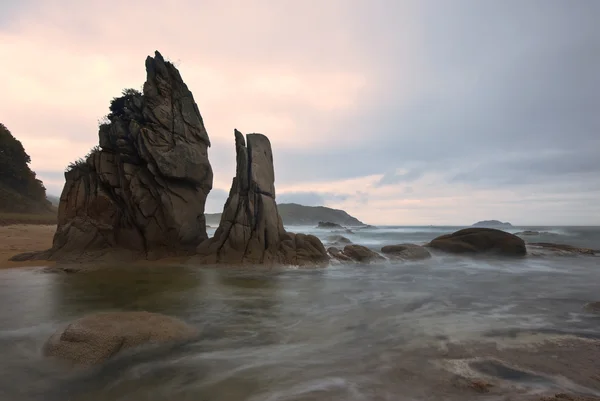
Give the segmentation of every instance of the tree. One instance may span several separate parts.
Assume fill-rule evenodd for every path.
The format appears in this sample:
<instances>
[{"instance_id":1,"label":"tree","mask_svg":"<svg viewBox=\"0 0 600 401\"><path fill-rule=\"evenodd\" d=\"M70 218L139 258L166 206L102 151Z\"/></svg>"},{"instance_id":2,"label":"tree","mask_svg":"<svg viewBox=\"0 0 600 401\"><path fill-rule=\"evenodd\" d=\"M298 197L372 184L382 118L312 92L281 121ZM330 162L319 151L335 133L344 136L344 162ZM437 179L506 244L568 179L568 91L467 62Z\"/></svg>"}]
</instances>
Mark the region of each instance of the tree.
<instances>
[{"instance_id":1,"label":"tree","mask_svg":"<svg viewBox=\"0 0 600 401\"><path fill-rule=\"evenodd\" d=\"M26 152L20 141L15 138L4 124L0 123L0 185L13 190L30 198L36 200L45 200L46 196L46 192L45 188L40 180L36 178L36 174L30 169L29 165L31 158Z\"/></svg>"}]
</instances>

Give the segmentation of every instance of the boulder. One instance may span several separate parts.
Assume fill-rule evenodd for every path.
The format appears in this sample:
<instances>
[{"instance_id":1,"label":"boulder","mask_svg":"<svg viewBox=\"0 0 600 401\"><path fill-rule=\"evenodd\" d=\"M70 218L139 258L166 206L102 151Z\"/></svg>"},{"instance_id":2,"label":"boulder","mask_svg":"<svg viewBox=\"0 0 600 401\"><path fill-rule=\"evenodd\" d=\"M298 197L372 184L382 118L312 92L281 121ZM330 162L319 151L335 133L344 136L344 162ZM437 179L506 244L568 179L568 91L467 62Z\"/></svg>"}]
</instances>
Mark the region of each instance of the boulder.
<instances>
[{"instance_id":1,"label":"boulder","mask_svg":"<svg viewBox=\"0 0 600 401\"><path fill-rule=\"evenodd\" d=\"M329 258L323 244L316 236L290 233L285 231L275 202L274 169L271 145L267 137L261 134L247 134L247 144L242 134L235 129L236 157L236 174L217 229L214 236L200 244L197 249L197 256L192 260L199 263L242 264L278 264L307 265L324 264L328 262Z\"/></svg>"},{"instance_id":2,"label":"boulder","mask_svg":"<svg viewBox=\"0 0 600 401\"><path fill-rule=\"evenodd\" d=\"M385 246L381 248L381 252L395 259L410 260L420 260L432 257L430 253L425 247L414 244L399 244L397 245L393 245Z\"/></svg>"},{"instance_id":3,"label":"boulder","mask_svg":"<svg viewBox=\"0 0 600 401\"><path fill-rule=\"evenodd\" d=\"M124 91L123 97L113 99L107 121L99 127L99 145L84 159L71 165L65 175L66 182L60 199L57 229L51 250L29 257L62 261L87 261L121 250L121 254L135 259L139 258L156 259L161 257L193 254L197 246L207 238L204 214L205 201L212 187L213 175L207 152L210 142L202 117L191 93L173 64L165 60L157 51L154 56L146 59L147 78L142 93L132 90Z\"/></svg>"},{"instance_id":4,"label":"boulder","mask_svg":"<svg viewBox=\"0 0 600 401\"><path fill-rule=\"evenodd\" d=\"M359 262L369 262L381 260L386 260L382 256L375 252L364 246L358 245L346 245L343 250L343 254L353 260Z\"/></svg>"},{"instance_id":5,"label":"boulder","mask_svg":"<svg viewBox=\"0 0 600 401\"><path fill-rule=\"evenodd\" d=\"M351 262L355 262L353 259L346 255L339 249L336 247L328 247L327 251L331 258L332 258L341 262L346 262L344 263Z\"/></svg>"},{"instance_id":6,"label":"boulder","mask_svg":"<svg viewBox=\"0 0 600 401\"><path fill-rule=\"evenodd\" d=\"M427 246L443 251L453 253L469 253L473 254L482 253L490 253L508 256L523 256L527 254L525 243L522 239L514 235L500 230L488 228L466 228L451 234L443 235L432 240Z\"/></svg>"},{"instance_id":7,"label":"boulder","mask_svg":"<svg viewBox=\"0 0 600 401\"><path fill-rule=\"evenodd\" d=\"M330 245L335 246L341 246L349 244L353 243L352 242L351 240L343 236L339 235L334 235L327 237L327 241Z\"/></svg>"},{"instance_id":8,"label":"boulder","mask_svg":"<svg viewBox=\"0 0 600 401\"><path fill-rule=\"evenodd\" d=\"M165 344L190 340L198 336L198 331L181 320L164 315L146 312L103 312L86 316L79 319L53 334L46 343L43 350L45 356L58 358L76 365L93 365L101 363L123 351L134 347L151 344Z\"/></svg>"}]
</instances>

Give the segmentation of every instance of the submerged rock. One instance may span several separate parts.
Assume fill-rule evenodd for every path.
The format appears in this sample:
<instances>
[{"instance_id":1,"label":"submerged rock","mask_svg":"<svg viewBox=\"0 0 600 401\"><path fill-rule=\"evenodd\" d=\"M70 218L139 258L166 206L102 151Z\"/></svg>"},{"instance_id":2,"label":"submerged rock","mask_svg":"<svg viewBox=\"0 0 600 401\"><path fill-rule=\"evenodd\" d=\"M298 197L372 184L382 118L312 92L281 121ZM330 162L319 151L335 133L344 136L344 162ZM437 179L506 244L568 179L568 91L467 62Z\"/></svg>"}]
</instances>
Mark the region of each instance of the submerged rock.
<instances>
[{"instance_id":1,"label":"submerged rock","mask_svg":"<svg viewBox=\"0 0 600 401\"><path fill-rule=\"evenodd\" d=\"M528 243L528 245L535 254L537 250L538 251L546 251L555 255L565 256L584 255L592 256L600 254L600 250L596 250L587 248L582 248L564 244L544 243Z\"/></svg>"},{"instance_id":2,"label":"submerged rock","mask_svg":"<svg viewBox=\"0 0 600 401\"><path fill-rule=\"evenodd\" d=\"M430 253L425 247L414 244L399 244L397 245L391 245L382 247L381 250L382 253L386 254L395 259L410 260L418 260L427 259L431 257Z\"/></svg>"},{"instance_id":3,"label":"submerged rock","mask_svg":"<svg viewBox=\"0 0 600 401\"><path fill-rule=\"evenodd\" d=\"M593 302L586 304L584 308L588 311L591 312L596 313L600 313L600 301L596 302Z\"/></svg>"},{"instance_id":4,"label":"submerged rock","mask_svg":"<svg viewBox=\"0 0 600 401\"><path fill-rule=\"evenodd\" d=\"M86 316L79 319L53 334L46 343L43 350L45 356L58 358L76 365L92 365L101 363L127 349L148 344L163 344L189 340L194 338L199 334L197 330L179 319L159 314L144 312L105 312Z\"/></svg>"},{"instance_id":5,"label":"submerged rock","mask_svg":"<svg viewBox=\"0 0 600 401\"><path fill-rule=\"evenodd\" d=\"M273 156L270 142L267 137L261 134L247 134L247 146L243 135L235 129L236 155L237 163L236 174L217 229L214 236L200 244L197 249L198 256L192 259L200 263L252 264L278 264L309 265L326 263L329 259L323 244L316 236L290 233L284 230L282 220L278 212L275 197Z\"/></svg>"},{"instance_id":6,"label":"submerged rock","mask_svg":"<svg viewBox=\"0 0 600 401\"><path fill-rule=\"evenodd\" d=\"M351 240L343 236L339 235L334 235L327 237L327 241L330 245L335 246L341 246L349 244L353 243L352 242Z\"/></svg>"},{"instance_id":7,"label":"submerged rock","mask_svg":"<svg viewBox=\"0 0 600 401\"><path fill-rule=\"evenodd\" d=\"M85 160L72 164L65 174L66 181L60 200L57 229L51 250L29 257L62 261L84 261L106 256L106 252L121 252L118 258L143 258L154 259L167 256L193 254L197 246L207 238L204 214L205 201L212 187L213 175L207 153L210 141L194 98L175 67L156 52L154 57L146 58L147 79L142 93L132 90L125 91L124 96L113 100L107 122L99 127L99 148L94 149Z\"/></svg>"},{"instance_id":8,"label":"submerged rock","mask_svg":"<svg viewBox=\"0 0 600 401\"><path fill-rule=\"evenodd\" d=\"M357 262L368 262L380 260L385 260L385 258L365 246L352 244L354 245L348 245L344 247L343 252L344 255Z\"/></svg>"},{"instance_id":9,"label":"submerged rock","mask_svg":"<svg viewBox=\"0 0 600 401\"><path fill-rule=\"evenodd\" d=\"M500 230L489 228L466 228L458 231L454 233L440 236L431 241L427 246L447 252L454 253L490 253L508 256L524 256L527 252L525 242L517 236Z\"/></svg>"}]
</instances>

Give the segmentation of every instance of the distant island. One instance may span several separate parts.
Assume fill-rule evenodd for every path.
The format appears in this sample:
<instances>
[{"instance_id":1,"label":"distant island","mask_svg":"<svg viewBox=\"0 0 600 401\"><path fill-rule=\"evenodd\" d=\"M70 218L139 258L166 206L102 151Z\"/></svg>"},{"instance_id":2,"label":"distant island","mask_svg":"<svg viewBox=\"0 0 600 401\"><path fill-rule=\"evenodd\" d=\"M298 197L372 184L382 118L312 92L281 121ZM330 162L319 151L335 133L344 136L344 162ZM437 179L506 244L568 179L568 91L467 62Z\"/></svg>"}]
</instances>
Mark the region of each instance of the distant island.
<instances>
[{"instance_id":1,"label":"distant island","mask_svg":"<svg viewBox=\"0 0 600 401\"><path fill-rule=\"evenodd\" d=\"M483 220L485 221L480 221L472 225L472 227L478 227L497 228L505 228L514 227L508 222L503 222L496 220Z\"/></svg>"},{"instance_id":2,"label":"distant island","mask_svg":"<svg viewBox=\"0 0 600 401\"><path fill-rule=\"evenodd\" d=\"M343 226L362 226L366 224L342 210L319 206L306 206L294 203L284 203L277 205L279 213L285 225L316 225L324 221L334 223ZM214 225L218 225L221 217L221 213L214 213L212 214L205 214L207 224Z\"/></svg>"}]
</instances>

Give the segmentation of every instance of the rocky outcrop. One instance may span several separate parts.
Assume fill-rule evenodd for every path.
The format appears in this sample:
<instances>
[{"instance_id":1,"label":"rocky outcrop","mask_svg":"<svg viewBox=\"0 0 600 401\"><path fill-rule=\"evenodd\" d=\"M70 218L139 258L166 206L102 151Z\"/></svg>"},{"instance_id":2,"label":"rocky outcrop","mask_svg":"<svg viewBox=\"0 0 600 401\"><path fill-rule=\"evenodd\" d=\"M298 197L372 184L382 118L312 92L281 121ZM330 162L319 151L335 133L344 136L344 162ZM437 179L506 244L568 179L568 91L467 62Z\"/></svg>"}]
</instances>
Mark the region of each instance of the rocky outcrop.
<instances>
[{"instance_id":1,"label":"rocky outcrop","mask_svg":"<svg viewBox=\"0 0 600 401\"><path fill-rule=\"evenodd\" d=\"M279 264L308 265L326 263L328 258L325 248L317 237L310 235L288 233L284 229L275 199L273 155L270 142L267 137L261 134L250 134L246 136L247 142L239 131L235 130L236 157L237 161L236 174L217 229L213 237L199 245L197 249L198 256L193 259L200 263L255 264Z\"/></svg>"},{"instance_id":2,"label":"rocky outcrop","mask_svg":"<svg viewBox=\"0 0 600 401\"><path fill-rule=\"evenodd\" d=\"M367 263L379 261L384 261L385 258L370 249L366 247L361 245L352 244L350 245L346 245L342 251L334 247L329 248L328 252L331 257L341 262L354 262Z\"/></svg>"},{"instance_id":3,"label":"rocky outcrop","mask_svg":"<svg viewBox=\"0 0 600 401\"><path fill-rule=\"evenodd\" d=\"M431 257L430 253L425 247L414 244L399 244L397 245L393 245L385 246L381 248L381 252L387 255L392 259L409 260L418 260L427 259Z\"/></svg>"},{"instance_id":4,"label":"rocky outcrop","mask_svg":"<svg viewBox=\"0 0 600 401\"><path fill-rule=\"evenodd\" d=\"M54 357L76 365L94 365L105 361L123 351L135 347L150 344L164 344L189 340L198 336L198 331L184 322L172 317L148 312L105 312L86 316L75 321L51 336L44 346L44 354L49 357Z\"/></svg>"},{"instance_id":5,"label":"rocky outcrop","mask_svg":"<svg viewBox=\"0 0 600 401\"><path fill-rule=\"evenodd\" d=\"M443 235L431 241L428 245L429 247L452 253L490 253L508 256L523 256L527 254L525 243L522 239L514 235L500 230L488 228L466 228L451 234Z\"/></svg>"},{"instance_id":6,"label":"rocky outcrop","mask_svg":"<svg viewBox=\"0 0 600 401\"><path fill-rule=\"evenodd\" d=\"M108 252L139 258L154 259L167 256L193 254L197 246L207 238L204 214L205 200L212 187L213 175L207 153L210 142L198 108L191 93L173 64L165 61L157 51L154 56L146 59L147 79L142 93L132 90L123 91L124 96L113 100L107 122L99 127L99 148L94 149L86 159L72 164L65 174L66 181L60 200L57 229L51 250L37 255L38 258L66 261L84 261L103 256Z\"/></svg>"}]
</instances>

